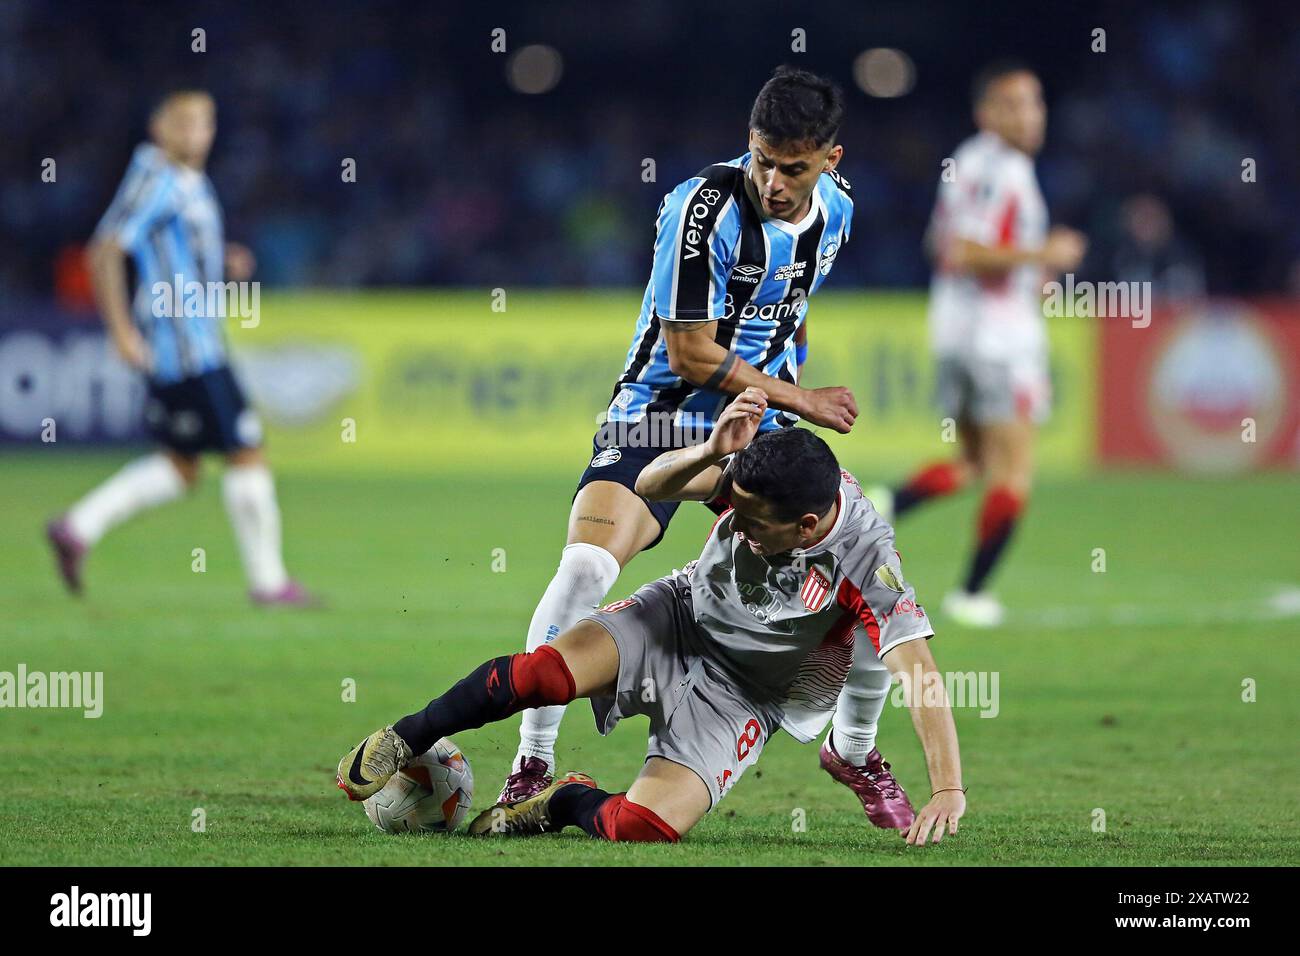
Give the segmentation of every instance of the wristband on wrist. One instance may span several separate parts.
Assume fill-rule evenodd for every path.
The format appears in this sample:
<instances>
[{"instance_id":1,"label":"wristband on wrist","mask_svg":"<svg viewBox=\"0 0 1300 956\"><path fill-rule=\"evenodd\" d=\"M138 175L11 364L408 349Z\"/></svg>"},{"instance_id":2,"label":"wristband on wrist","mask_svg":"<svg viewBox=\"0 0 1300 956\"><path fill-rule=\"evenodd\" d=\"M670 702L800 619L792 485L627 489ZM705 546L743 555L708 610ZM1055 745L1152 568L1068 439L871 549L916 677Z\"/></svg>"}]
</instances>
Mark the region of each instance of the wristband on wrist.
<instances>
[{"instance_id":1,"label":"wristband on wrist","mask_svg":"<svg viewBox=\"0 0 1300 956\"><path fill-rule=\"evenodd\" d=\"M807 343L802 343L800 344L796 344L796 361L797 365L801 365L805 363L808 352L808 347Z\"/></svg>"}]
</instances>

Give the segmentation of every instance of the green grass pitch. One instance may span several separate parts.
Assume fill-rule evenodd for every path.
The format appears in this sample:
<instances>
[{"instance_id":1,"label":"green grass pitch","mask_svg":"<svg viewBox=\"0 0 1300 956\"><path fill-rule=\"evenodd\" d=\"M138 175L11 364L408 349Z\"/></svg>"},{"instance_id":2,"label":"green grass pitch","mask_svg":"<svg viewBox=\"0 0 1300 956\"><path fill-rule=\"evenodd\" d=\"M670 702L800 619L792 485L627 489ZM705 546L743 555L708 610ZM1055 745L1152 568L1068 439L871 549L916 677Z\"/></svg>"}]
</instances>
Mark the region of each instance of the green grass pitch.
<instances>
[{"instance_id":1,"label":"green grass pitch","mask_svg":"<svg viewBox=\"0 0 1300 956\"><path fill-rule=\"evenodd\" d=\"M557 560L576 468L570 473L487 475L472 483L443 476L322 476L285 472L279 481L290 567L329 599L327 610L267 613L249 607L213 475L191 499L151 513L109 535L88 561L88 596L69 600L57 583L41 534L43 520L107 474L126 456L50 453L7 454L0 470L0 499L6 503L0 552L0 669L104 671L106 704L99 720L66 710L0 710L0 757L8 773L0 798L0 864L602 865L1284 864L1300 862L1296 730L1300 723L1294 601L1300 566L1296 543L1297 480L1283 475L1221 480L1119 475L1044 480L996 583L1014 619L998 634L963 632L937 615L939 598L964 567L975 499L969 493L936 504L899 527L906 571L936 618L934 651L941 670L998 673L998 716L956 711L970 806L959 836L936 848L916 849L866 823L853 796L818 770L816 748L779 735L720 807L678 847L607 845L573 832L524 842L381 834L333 786L334 763L362 734L419 706L485 658L520 648L531 611ZM645 721L632 719L602 740L583 701L570 708L561 733L561 763L624 790L644 757ZM685 505L663 545L633 562L613 591L615 598L694 556L712 516ZM456 738L476 771L476 810L491 803L513 752L518 718ZM921 753L906 711L888 706L879 745L917 802L929 792ZM207 549L206 573L190 570L195 546ZM1090 570L1093 548L1106 549L1106 573ZM492 571L493 548L505 548L506 571ZM347 678L357 682L356 703L341 700ZM1241 700L1246 678L1258 687L1255 703ZM204 833L190 828L196 807L207 816ZM1097 809L1105 812L1105 832L1093 830Z\"/></svg>"}]
</instances>

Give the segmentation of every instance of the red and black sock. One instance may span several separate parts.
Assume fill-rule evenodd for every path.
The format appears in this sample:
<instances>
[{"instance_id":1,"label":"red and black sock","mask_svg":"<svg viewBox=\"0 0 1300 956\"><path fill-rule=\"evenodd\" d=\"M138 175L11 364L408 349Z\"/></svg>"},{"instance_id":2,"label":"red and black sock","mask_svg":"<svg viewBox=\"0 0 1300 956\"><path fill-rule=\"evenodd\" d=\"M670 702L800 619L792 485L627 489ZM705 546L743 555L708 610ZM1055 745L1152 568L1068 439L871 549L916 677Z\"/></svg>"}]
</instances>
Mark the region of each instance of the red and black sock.
<instances>
[{"instance_id":1,"label":"red and black sock","mask_svg":"<svg viewBox=\"0 0 1300 956\"><path fill-rule=\"evenodd\" d=\"M627 800L625 793L614 794L582 784L572 784L560 788L550 800L550 814L552 822L559 828L566 826L578 826L591 836L615 842L679 842L680 836L653 811L646 807Z\"/></svg>"},{"instance_id":2,"label":"red and black sock","mask_svg":"<svg viewBox=\"0 0 1300 956\"><path fill-rule=\"evenodd\" d=\"M440 738L502 719L525 709L571 702L575 696L575 682L560 653L547 644L531 652L500 657L486 662L420 711L403 718L394 724L394 730L417 755L429 750Z\"/></svg>"},{"instance_id":3,"label":"red and black sock","mask_svg":"<svg viewBox=\"0 0 1300 956\"><path fill-rule=\"evenodd\" d=\"M1004 550L1014 530L1023 507L1022 499L1007 488L1001 486L989 490L984 499L978 524L978 542L965 585L966 592L973 594L982 589L988 577Z\"/></svg>"},{"instance_id":4,"label":"red and black sock","mask_svg":"<svg viewBox=\"0 0 1300 956\"><path fill-rule=\"evenodd\" d=\"M929 465L916 474L903 486L894 492L894 517L898 518L924 501L949 494L960 489L964 482L960 469L950 461Z\"/></svg>"}]
</instances>

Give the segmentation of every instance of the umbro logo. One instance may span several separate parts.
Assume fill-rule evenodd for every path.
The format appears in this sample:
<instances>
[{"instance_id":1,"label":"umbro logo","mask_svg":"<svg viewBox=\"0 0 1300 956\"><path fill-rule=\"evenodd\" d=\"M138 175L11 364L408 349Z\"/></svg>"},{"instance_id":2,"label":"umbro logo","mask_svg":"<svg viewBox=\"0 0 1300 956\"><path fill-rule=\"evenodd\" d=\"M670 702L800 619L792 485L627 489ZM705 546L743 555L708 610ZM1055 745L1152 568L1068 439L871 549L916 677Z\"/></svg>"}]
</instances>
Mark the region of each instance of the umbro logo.
<instances>
[{"instance_id":1,"label":"umbro logo","mask_svg":"<svg viewBox=\"0 0 1300 956\"><path fill-rule=\"evenodd\" d=\"M745 264L737 266L733 269L730 275L730 280L751 284L758 284L760 277L764 271L763 267L753 264Z\"/></svg>"}]
</instances>

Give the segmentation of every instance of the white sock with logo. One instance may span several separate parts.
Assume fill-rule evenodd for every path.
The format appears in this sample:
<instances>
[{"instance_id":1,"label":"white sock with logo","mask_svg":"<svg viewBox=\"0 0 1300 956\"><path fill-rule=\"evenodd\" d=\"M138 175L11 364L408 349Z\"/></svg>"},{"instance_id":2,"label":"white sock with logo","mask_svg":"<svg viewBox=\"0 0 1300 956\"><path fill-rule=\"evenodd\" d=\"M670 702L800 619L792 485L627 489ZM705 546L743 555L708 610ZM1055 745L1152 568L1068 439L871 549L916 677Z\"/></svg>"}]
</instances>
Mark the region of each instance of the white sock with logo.
<instances>
[{"instance_id":1,"label":"white sock with logo","mask_svg":"<svg viewBox=\"0 0 1300 956\"><path fill-rule=\"evenodd\" d=\"M185 489L184 480L168 457L162 453L156 453L130 462L75 504L66 515L71 533L88 548L98 542L108 530L142 511L174 500L182 495Z\"/></svg>"},{"instance_id":2,"label":"white sock with logo","mask_svg":"<svg viewBox=\"0 0 1300 956\"><path fill-rule=\"evenodd\" d=\"M838 700L830 738L835 751L847 762L856 766L864 765L868 755L875 746L878 720L883 710L892 682L892 674L877 660L858 662L857 657L874 656L869 648L858 648L855 652L855 662Z\"/></svg>"},{"instance_id":3,"label":"white sock with logo","mask_svg":"<svg viewBox=\"0 0 1300 956\"><path fill-rule=\"evenodd\" d=\"M281 520L272 476L269 467L260 464L228 466L223 476L223 498L236 537L249 586L254 592L267 593L278 591L289 581L281 554Z\"/></svg>"},{"instance_id":4,"label":"white sock with logo","mask_svg":"<svg viewBox=\"0 0 1300 956\"><path fill-rule=\"evenodd\" d=\"M564 547L558 569L537 606L529 626L526 648L530 652L554 639L601 603L621 571L617 558L603 548L587 543L575 543ZM511 771L517 770L522 758L533 756L546 761L551 772L555 771L554 749L560 723L565 710L563 705L524 710L520 731L520 745Z\"/></svg>"}]
</instances>

